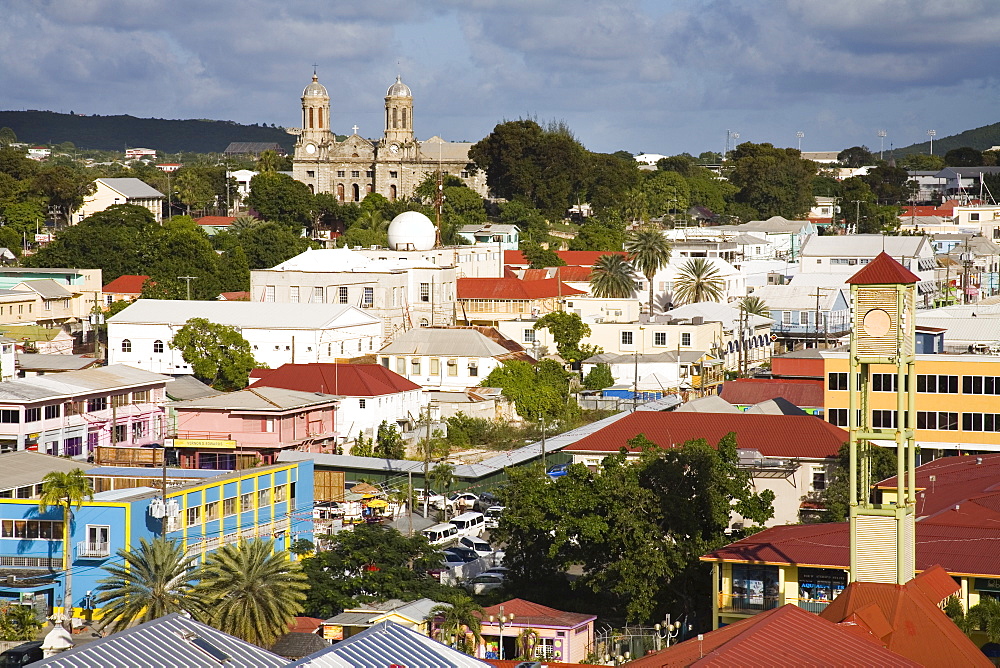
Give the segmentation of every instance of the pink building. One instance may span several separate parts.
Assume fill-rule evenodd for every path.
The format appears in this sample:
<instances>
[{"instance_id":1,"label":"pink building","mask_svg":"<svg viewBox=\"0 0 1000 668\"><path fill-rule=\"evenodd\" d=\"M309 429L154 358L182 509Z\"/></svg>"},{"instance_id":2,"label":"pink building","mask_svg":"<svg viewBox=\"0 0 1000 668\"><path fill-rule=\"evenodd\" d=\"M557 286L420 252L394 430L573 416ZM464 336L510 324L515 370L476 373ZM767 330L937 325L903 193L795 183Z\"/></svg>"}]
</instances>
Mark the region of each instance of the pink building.
<instances>
[{"instance_id":1,"label":"pink building","mask_svg":"<svg viewBox=\"0 0 1000 668\"><path fill-rule=\"evenodd\" d=\"M334 418L338 398L328 394L264 387L254 387L235 392L176 402L170 405L175 416L172 431L182 467L227 469L244 468L242 460L247 458L268 464L273 463L281 450L292 449L314 452L333 452L336 436Z\"/></svg>"},{"instance_id":2,"label":"pink building","mask_svg":"<svg viewBox=\"0 0 1000 668\"><path fill-rule=\"evenodd\" d=\"M483 643L478 654L479 658L498 659L500 642L502 642L504 659L518 656L517 636L527 629L531 629L537 634L533 659L566 663L583 663L594 640L594 622L597 616L562 611L525 600L515 598L483 610L481 632ZM501 616L514 618L503 624L503 635L501 639L498 620Z\"/></svg>"},{"instance_id":3,"label":"pink building","mask_svg":"<svg viewBox=\"0 0 1000 668\"><path fill-rule=\"evenodd\" d=\"M63 456L85 456L99 446L139 446L157 443L162 435L166 383L172 381L170 377L123 365L110 366L39 376L0 383L0 451L30 450Z\"/></svg>"}]
</instances>

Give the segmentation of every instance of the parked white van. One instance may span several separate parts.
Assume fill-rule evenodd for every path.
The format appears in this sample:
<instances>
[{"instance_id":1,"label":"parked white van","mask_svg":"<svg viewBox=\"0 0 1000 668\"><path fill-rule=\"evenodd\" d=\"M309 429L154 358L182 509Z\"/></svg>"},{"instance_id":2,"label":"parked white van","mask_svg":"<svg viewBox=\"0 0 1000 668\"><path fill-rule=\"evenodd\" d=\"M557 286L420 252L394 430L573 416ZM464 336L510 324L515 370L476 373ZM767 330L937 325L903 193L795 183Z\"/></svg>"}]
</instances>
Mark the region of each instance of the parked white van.
<instances>
[{"instance_id":1,"label":"parked white van","mask_svg":"<svg viewBox=\"0 0 1000 668\"><path fill-rule=\"evenodd\" d=\"M442 545L454 541L459 532L458 528L454 524L448 523L443 523L431 526L421 532L431 545Z\"/></svg>"},{"instance_id":2,"label":"parked white van","mask_svg":"<svg viewBox=\"0 0 1000 668\"><path fill-rule=\"evenodd\" d=\"M454 525L460 535L481 536L485 529L485 518L483 514L478 512L466 512L450 520L450 524Z\"/></svg>"}]
</instances>

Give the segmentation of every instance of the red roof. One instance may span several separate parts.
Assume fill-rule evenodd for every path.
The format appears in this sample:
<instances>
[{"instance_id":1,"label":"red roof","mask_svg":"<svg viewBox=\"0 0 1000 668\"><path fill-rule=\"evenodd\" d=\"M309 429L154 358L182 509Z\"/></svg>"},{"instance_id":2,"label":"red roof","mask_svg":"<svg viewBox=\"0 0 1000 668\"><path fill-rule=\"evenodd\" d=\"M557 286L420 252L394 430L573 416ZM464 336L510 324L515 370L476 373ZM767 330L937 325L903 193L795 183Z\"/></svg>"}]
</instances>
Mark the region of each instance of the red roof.
<instances>
[{"instance_id":1,"label":"red roof","mask_svg":"<svg viewBox=\"0 0 1000 668\"><path fill-rule=\"evenodd\" d=\"M513 660L481 659L486 663L497 668L517 668L526 664L518 659ZM553 666L559 668L594 668L594 664L561 663L561 662L547 660L541 665L548 666Z\"/></svg>"},{"instance_id":2,"label":"red roof","mask_svg":"<svg viewBox=\"0 0 1000 668\"><path fill-rule=\"evenodd\" d=\"M459 300L472 299L495 300L533 300L585 294L585 292L569 286L554 279L533 280L525 281L517 278L506 277L502 278L457 278L457 296Z\"/></svg>"},{"instance_id":3,"label":"red roof","mask_svg":"<svg viewBox=\"0 0 1000 668\"><path fill-rule=\"evenodd\" d=\"M847 621L863 624L891 651L926 666L993 666L990 661L938 606L946 598L961 588L939 565L925 571L904 585L860 582L850 583L844 591L819 614L821 618L836 623Z\"/></svg>"},{"instance_id":4,"label":"red roof","mask_svg":"<svg viewBox=\"0 0 1000 668\"><path fill-rule=\"evenodd\" d=\"M655 668L680 666L729 668L733 666L890 666L909 667L923 664L889 651L869 632L858 633L856 629L829 621L792 604L788 604L721 628L703 635L701 639L693 638L660 652L628 663L629 668Z\"/></svg>"},{"instance_id":5,"label":"red roof","mask_svg":"<svg viewBox=\"0 0 1000 668\"><path fill-rule=\"evenodd\" d=\"M994 491L1000 492L1000 454L982 454L939 458L916 468L916 486L918 490L917 507L918 517L932 515L946 509L950 509L966 500ZM877 484L879 489L894 489L896 485L896 477L894 476ZM931 483L930 476L934 476L935 480Z\"/></svg>"},{"instance_id":6,"label":"red roof","mask_svg":"<svg viewBox=\"0 0 1000 668\"><path fill-rule=\"evenodd\" d=\"M146 275L122 275L112 281L103 287L103 292L114 294L130 294L139 295L142 291L143 285L150 277Z\"/></svg>"},{"instance_id":7,"label":"red roof","mask_svg":"<svg viewBox=\"0 0 1000 668\"><path fill-rule=\"evenodd\" d=\"M250 376L259 378L252 386L271 387L310 392L318 392L348 396L372 397L420 389L420 386L384 367L376 364L352 364L313 363L309 364L285 364L273 370L265 369L254 369Z\"/></svg>"},{"instance_id":8,"label":"red roof","mask_svg":"<svg viewBox=\"0 0 1000 668\"><path fill-rule=\"evenodd\" d=\"M592 615L563 611L519 598L515 598L491 607L484 608L480 616L484 621L491 615L499 618L501 606L503 610L503 614L514 615L515 621L511 624L520 628L531 627L546 627L573 628L596 619L596 615Z\"/></svg>"},{"instance_id":9,"label":"red roof","mask_svg":"<svg viewBox=\"0 0 1000 668\"><path fill-rule=\"evenodd\" d=\"M919 277L914 274L889 255L884 250L868 264L848 279L845 283L860 285L891 284L905 284L916 283L920 281Z\"/></svg>"},{"instance_id":10,"label":"red roof","mask_svg":"<svg viewBox=\"0 0 1000 668\"><path fill-rule=\"evenodd\" d=\"M672 447L694 439L704 438L713 446L730 432L735 432L739 448L757 449L764 457L799 457L819 459L835 457L848 436L846 431L814 416L799 416L735 413L708 414L693 412L665 412L642 411L634 413L603 428L566 447L564 452L597 452L616 453L626 446L628 440L639 434L662 447Z\"/></svg>"},{"instance_id":11,"label":"red roof","mask_svg":"<svg viewBox=\"0 0 1000 668\"><path fill-rule=\"evenodd\" d=\"M588 266L561 266L538 269L525 269L522 279L526 281L541 280L552 278L557 278L563 281L582 282L589 282L592 271L592 268Z\"/></svg>"},{"instance_id":12,"label":"red roof","mask_svg":"<svg viewBox=\"0 0 1000 668\"><path fill-rule=\"evenodd\" d=\"M204 216L195 221L198 225L209 226L227 226L232 225L236 218L237 217L223 216Z\"/></svg>"},{"instance_id":13,"label":"red roof","mask_svg":"<svg viewBox=\"0 0 1000 668\"><path fill-rule=\"evenodd\" d=\"M955 199L944 202L938 206L902 206L904 216L933 216L950 217L954 215L954 207L960 204Z\"/></svg>"},{"instance_id":14,"label":"red roof","mask_svg":"<svg viewBox=\"0 0 1000 668\"><path fill-rule=\"evenodd\" d=\"M226 292L220 293L219 298L220 300L229 301L250 301L251 297L251 293L248 291L237 291L233 292Z\"/></svg>"},{"instance_id":15,"label":"red roof","mask_svg":"<svg viewBox=\"0 0 1000 668\"><path fill-rule=\"evenodd\" d=\"M323 623L324 619L303 616L299 616L294 618L289 624L289 632L308 633L314 633Z\"/></svg>"},{"instance_id":16,"label":"red roof","mask_svg":"<svg viewBox=\"0 0 1000 668\"><path fill-rule=\"evenodd\" d=\"M780 380L747 378L728 381L723 384L720 396L731 404L742 405L750 405L777 398L782 398L799 407L824 407L824 389L822 381L806 380Z\"/></svg>"}]
</instances>

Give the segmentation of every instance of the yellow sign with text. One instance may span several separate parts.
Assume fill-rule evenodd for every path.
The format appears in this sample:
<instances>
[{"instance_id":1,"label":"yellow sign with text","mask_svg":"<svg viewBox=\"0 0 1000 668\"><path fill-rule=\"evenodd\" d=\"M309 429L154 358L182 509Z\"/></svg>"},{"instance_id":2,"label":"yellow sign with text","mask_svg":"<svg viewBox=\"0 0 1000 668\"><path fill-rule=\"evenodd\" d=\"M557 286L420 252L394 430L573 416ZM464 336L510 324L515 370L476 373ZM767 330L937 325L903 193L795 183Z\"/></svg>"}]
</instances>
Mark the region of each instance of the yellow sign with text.
<instances>
[{"instance_id":1,"label":"yellow sign with text","mask_svg":"<svg viewBox=\"0 0 1000 668\"><path fill-rule=\"evenodd\" d=\"M234 440L196 439L172 439L170 446L177 448L214 449L236 449L238 443Z\"/></svg>"}]
</instances>

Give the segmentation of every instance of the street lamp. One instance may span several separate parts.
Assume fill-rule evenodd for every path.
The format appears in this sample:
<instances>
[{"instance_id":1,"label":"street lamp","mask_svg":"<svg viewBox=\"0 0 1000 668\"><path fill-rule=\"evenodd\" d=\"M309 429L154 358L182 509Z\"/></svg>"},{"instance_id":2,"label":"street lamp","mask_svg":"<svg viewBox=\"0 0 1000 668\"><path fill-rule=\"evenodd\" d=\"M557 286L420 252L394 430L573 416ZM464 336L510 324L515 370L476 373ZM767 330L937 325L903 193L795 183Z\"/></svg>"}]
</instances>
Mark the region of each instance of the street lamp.
<instances>
[{"instance_id":1,"label":"street lamp","mask_svg":"<svg viewBox=\"0 0 1000 668\"><path fill-rule=\"evenodd\" d=\"M514 620L515 616L512 612L510 615L505 615L503 605L499 605L499 616L497 617L491 615L487 618L492 625L496 621L499 628L499 660L504 660L503 637L503 632L506 625L510 625Z\"/></svg>"},{"instance_id":2,"label":"street lamp","mask_svg":"<svg viewBox=\"0 0 1000 668\"><path fill-rule=\"evenodd\" d=\"M797 147L800 152L801 152L801 139L805 136L803 131L796 131L795 135L797 139Z\"/></svg>"},{"instance_id":3,"label":"street lamp","mask_svg":"<svg viewBox=\"0 0 1000 668\"><path fill-rule=\"evenodd\" d=\"M658 623L653 626L656 634L656 649L658 652L661 648L661 642L665 642L665 646L669 648L672 641L678 637L681 626L681 622L670 623L670 617L668 614L665 619L665 626Z\"/></svg>"},{"instance_id":4,"label":"street lamp","mask_svg":"<svg viewBox=\"0 0 1000 668\"><path fill-rule=\"evenodd\" d=\"M936 131L934 130L929 130L928 129L927 134L930 138L930 155L933 156L933 142L934 138L936 135Z\"/></svg>"},{"instance_id":5,"label":"street lamp","mask_svg":"<svg viewBox=\"0 0 1000 668\"><path fill-rule=\"evenodd\" d=\"M884 150L884 139L887 135L887 131L885 129L881 129L877 131L877 135L880 139L880 160L882 159Z\"/></svg>"}]
</instances>

